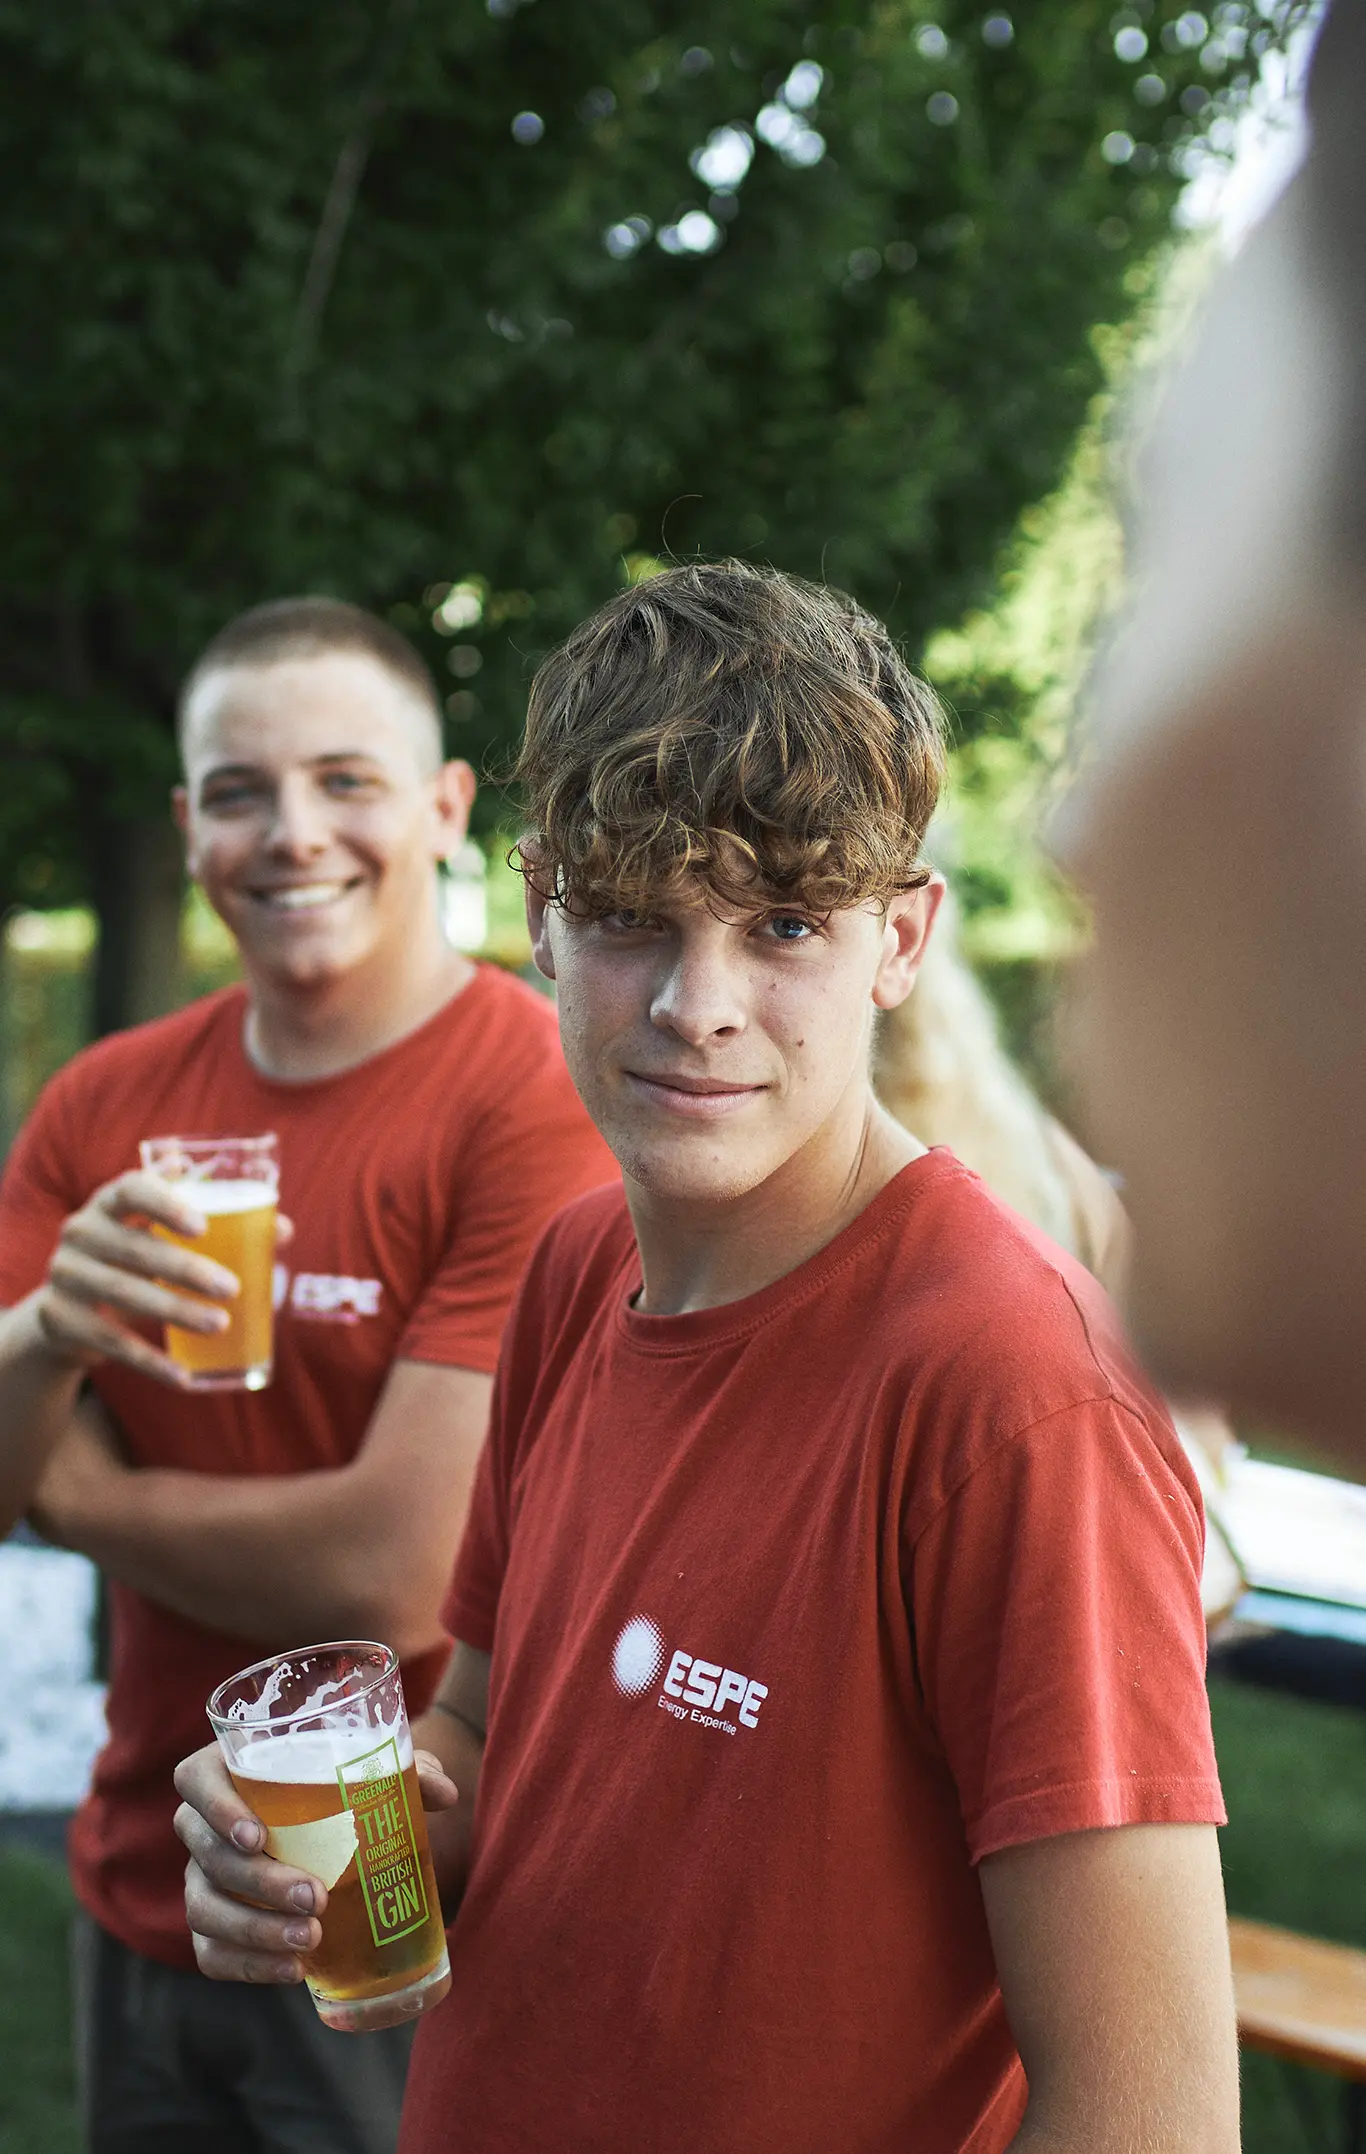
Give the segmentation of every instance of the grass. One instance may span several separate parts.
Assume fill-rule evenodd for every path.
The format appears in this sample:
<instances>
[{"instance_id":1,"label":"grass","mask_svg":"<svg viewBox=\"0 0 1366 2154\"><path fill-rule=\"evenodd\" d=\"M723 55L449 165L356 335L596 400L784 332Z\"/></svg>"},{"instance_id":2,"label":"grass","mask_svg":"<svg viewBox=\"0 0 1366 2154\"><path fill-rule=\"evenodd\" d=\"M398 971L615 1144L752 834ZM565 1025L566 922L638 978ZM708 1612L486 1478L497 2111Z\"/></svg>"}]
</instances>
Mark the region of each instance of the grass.
<instances>
[{"instance_id":1,"label":"grass","mask_svg":"<svg viewBox=\"0 0 1366 2154\"><path fill-rule=\"evenodd\" d=\"M1366 1945L1366 1715L1216 1681L1210 1685L1216 1740L1230 1821L1221 1838L1230 1911L1358 1946ZM1251 2054L1244 2058L1244 2154L1296 2154L1340 2144L1338 2117L1341 2095L1337 2081Z\"/></svg>"},{"instance_id":2,"label":"grass","mask_svg":"<svg viewBox=\"0 0 1366 2154\"><path fill-rule=\"evenodd\" d=\"M78 2154L79 2144L68 2005L68 1929L72 1902L62 1865L53 1858L12 1848L0 1848L0 2059L0 2154Z\"/></svg>"},{"instance_id":3,"label":"grass","mask_svg":"<svg viewBox=\"0 0 1366 2154\"><path fill-rule=\"evenodd\" d=\"M1231 1823L1222 1837L1230 1909L1348 1943L1366 1944L1366 1715L1218 1682L1211 1685L1215 1730ZM0 1847L0 2058L0 2154L78 2154L67 1998L67 1926L72 1902L60 1864L43 1856ZM1245 2154L1306 2154L1335 2144L1339 2089L1327 2078L1249 2055L1244 2063Z\"/></svg>"}]
</instances>

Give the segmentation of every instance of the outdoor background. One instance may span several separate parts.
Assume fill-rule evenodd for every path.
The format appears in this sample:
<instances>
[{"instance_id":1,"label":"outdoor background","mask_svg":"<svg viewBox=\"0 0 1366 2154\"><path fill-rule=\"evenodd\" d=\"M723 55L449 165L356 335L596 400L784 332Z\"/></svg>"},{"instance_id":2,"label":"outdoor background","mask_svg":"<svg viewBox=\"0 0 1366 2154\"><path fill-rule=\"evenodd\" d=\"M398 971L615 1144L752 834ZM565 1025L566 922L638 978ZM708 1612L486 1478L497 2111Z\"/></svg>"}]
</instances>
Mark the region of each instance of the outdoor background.
<instances>
[{"instance_id":1,"label":"outdoor background","mask_svg":"<svg viewBox=\"0 0 1366 2154\"><path fill-rule=\"evenodd\" d=\"M1048 1016L1086 921L1036 851L1039 814L1066 772L1088 659L1122 590L1123 427L1209 273L1294 153L1293 82L1310 0L1181 7L1168 0L1019 0L1008 10L950 0L650 0L297 0L72 0L50 10L0 3L0 772L0 1149L12 1138L44 1078L89 1037L154 1014L233 975L226 936L183 884L168 814L175 685L199 646L235 610L265 597L324 590L382 611L419 644L442 682L450 746L484 773L468 891L484 871L488 954L523 964L518 885L502 863L516 808L499 786L537 658L600 599L669 560L731 552L845 586L886 619L952 710L952 780L933 846L959 891L968 953L993 994L1008 1040L1064 1117L1071 1107ZM74 1559L0 1549L0 1609L11 1621L0 1750L0 2154L74 2149L65 2010L66 1889L48 1812L70 1801L99 1718L86 1644L90 1582ZM1366 1944L1366 1736L1357 1717L1227 1687L1216 1695L1233 1907ZM1248 2145L1259 2154L1306 2144L1331 2090L1256 2063L1248 2072Z\"/></svg>"}]
</instances>

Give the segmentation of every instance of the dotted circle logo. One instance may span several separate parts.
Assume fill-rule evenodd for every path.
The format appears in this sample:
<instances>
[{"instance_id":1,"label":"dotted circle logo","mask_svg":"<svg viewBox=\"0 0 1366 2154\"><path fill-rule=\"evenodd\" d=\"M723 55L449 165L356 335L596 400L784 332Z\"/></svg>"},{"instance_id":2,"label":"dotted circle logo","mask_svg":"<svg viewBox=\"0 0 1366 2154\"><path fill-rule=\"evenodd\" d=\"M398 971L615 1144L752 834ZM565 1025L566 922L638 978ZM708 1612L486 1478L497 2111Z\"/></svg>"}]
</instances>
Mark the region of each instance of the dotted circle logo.
<instances>
[{"instance_id":1,"label":"dotted circle logo","mask_svg":"<svg viewBox=\"0 0 1366 2154\"><path fill-rule=\"evenodd\" d=\"M625 1625L617 1638L613 1653L613 1676L618 1691L628 1697L638 1696L649 1688L658 1674L664 1659L664 1642L657 1625L647 1617L638 1615Z\"/></svg>"}]
</instances>

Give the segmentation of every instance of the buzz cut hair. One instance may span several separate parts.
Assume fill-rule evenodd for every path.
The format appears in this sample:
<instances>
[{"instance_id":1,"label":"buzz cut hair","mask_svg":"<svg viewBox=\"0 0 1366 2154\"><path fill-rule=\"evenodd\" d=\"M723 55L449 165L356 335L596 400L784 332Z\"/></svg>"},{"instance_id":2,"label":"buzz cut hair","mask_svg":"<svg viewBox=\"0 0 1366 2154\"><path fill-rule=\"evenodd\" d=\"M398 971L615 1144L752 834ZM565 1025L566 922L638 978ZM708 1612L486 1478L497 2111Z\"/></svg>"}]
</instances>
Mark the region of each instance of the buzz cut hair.
<instances>
[{"instance_id":1,"label":"buzz cut hair","mask_svg":"<svg viewBox=\"0 0 1366 2154\"><path fill-rule=\"evenodd\" d=\"M883 626L842 592L738 560L675 566L614 597L544 660L533 682L524 742L514 774L524 792L528 824L514 860L539 893L574 912L599 917L620 911L649 911L700 885L712 901L743 911L778 900L818 915L894 898L929 880L921 851L945 767L943 715L932 688L909 669Z\"/></svg>"},{"instance_id":2,"label":"buzz cut hair","mask_svg":"<svg viewBox=\"0 0 1366 2154\"><path fill-rule=\"evenodd\" d=\"M237 667L256 668L338 652L355 652L372 658L407 691L422 722L423 764L437 769L444 755L442 711L434 679L424 660L408 639L383 619L351 603L320 595L277 599L256 605L232 618L207 644L183 682L177 706L177 739L183 755L187 714L197 688L209 675Z\"/></svg>"}]
</instances>

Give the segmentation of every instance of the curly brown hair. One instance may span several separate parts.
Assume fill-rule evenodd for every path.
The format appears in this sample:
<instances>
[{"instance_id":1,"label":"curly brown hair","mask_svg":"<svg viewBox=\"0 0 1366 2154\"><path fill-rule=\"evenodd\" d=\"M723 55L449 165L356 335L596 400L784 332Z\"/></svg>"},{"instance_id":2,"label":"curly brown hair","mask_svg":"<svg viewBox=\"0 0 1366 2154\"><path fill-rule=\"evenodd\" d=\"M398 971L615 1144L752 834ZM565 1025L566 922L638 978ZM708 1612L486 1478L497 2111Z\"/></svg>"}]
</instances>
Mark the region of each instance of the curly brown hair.
<instances>
[{"instance_id":1,"label":"curly brown hair","mask_svg":"<svg viewBox=\"0 0 1366 2154\"><path fill-rule=\"evenodd\" d=\"M613 598L545 659L533 682L525 738L514 774L524 789L530 824L513 857L538 890L579 913L648 910L698 882L715 902L742 910L777 896L817 915L891 897L927 880L919 851L944 773L942 713L933 691L907 668L883 627L843 593L736 560L670 568Z\"/></svg>"}]
</instances>

